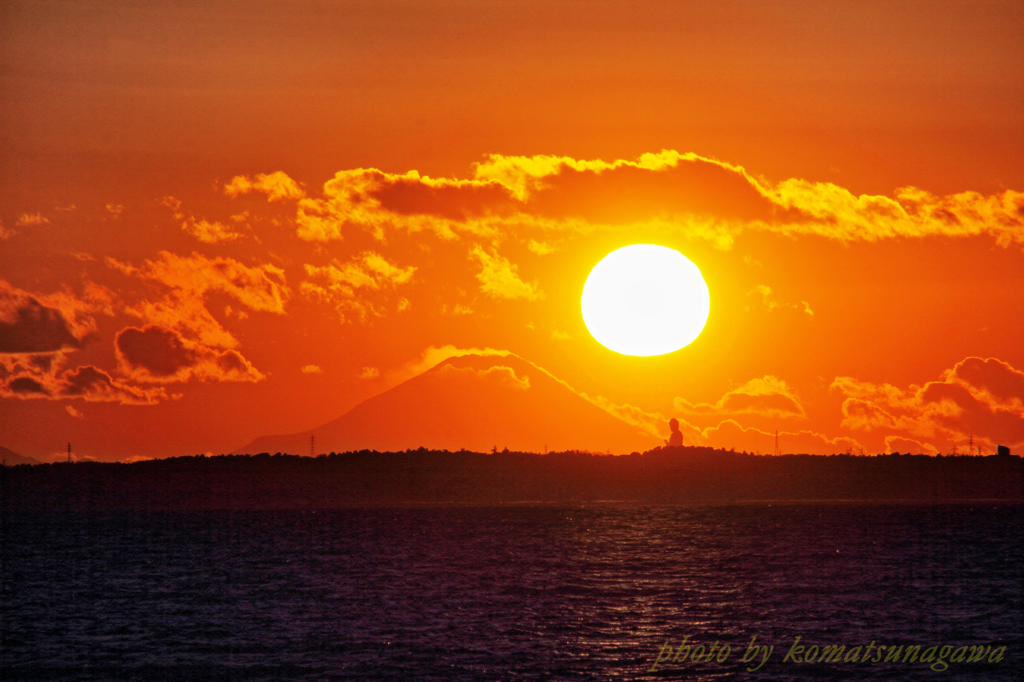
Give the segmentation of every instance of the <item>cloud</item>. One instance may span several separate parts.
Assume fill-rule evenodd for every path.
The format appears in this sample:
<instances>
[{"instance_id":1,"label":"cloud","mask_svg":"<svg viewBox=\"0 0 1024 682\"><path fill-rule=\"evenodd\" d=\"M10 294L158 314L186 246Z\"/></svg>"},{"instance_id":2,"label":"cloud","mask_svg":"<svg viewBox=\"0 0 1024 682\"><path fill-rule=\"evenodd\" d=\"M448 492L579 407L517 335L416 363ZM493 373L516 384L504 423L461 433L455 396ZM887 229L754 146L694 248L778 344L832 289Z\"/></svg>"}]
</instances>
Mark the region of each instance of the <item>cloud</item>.
<instances>
[{"instance_id":1,"label":"cloud","mask_svg":"<svg viewBox=\"0 0 1024 682\"><path fill-rule=\"evenodd\" d=\"M574 388L564 381L556 378L548 371L537 367L580 397L620 420L658 438L666 438L669 432L668 421L670 420L659 412L654 412L626 403L616 403L600 395L592 396ZM685 434L696 432L696 428L680 419L680 429Z\"/></svg>"},{"instance_id":2,"label":"cloud","mask_svg":"<svg viewBox=\"0 0 1024 682\"><path fill-rule=\"evenodd\" d=\"M900 436L887 436L885 439L885 453L899 452L911 454L926 454L933 455L938 454L939 450L934 446L930 444L921 442L917 440Z\"/></svg>"},{"instance_id":3,"label":"cloud","mask_svg":"<svg viewBox=\"0 0 1024 682\"><path fill-rule=\"evenodd\" d=\"M95 335L97 327L94 315L98 313L113 315L113 295L110 290L91 282L85 282L83 296L77 296L68 289L49 294L33 294L17 288L0 278L0 353L38 353L58 351L62 349L80 349L87 340Z\"/></svg>"},{"instance_id":4,"label":"cloud","mask_svg":"<svg viewBox=\"0 0 1024 682\"><path fill-rule=\"evenodd\" d=\"M181 208L181 202L176 198L168 196L163 198L162 203L172 209L175 218L182 221L181 225L182 229L202 242L211 244L226 241L232 241L238 239L244 235L233 231L230 227L218 222L210 222L204 219L196 219L193 215L185 213Z\"/></svg>"},{"instance_id":5,"label":"cloud","mask_svg":"<svg viewBox=\"0 0 1024 682\"><path fill-rule=\"evenodd\" d=\"M375 367L365 366L360 371L357 376L358 378L366 380L372 380L380 377L380 373L379 369Z\"/></svg>"},{"instance_id":6,"label":"cloud","mask_svg":"<svg viewBox=\"0 0 1024 682\"><path fill-rule=\"evenodd\" d=\"M346 228L359 228L384 241L389 230L430 231L449 241L464 233L498 239L532 230L552 231L633 230L644 226L710 242L728 249L736 236L746 230L766 231L789 236L814 235L845 242L938 236L991 236L1000 246L1024 242L1024 192L1009 190L988 197L972 191L940 197L914 187L898 189L893 196L856 195L837 185L790 178L777 183L750 175L743 167L691 153L664 150L629 160L601 161L542 155L530 157L491 155L476 165L472 179L432 178L413 170L401 175L363 168L340 171L324 184L322 196L300 198L295 220L299 237L315 242L341 239ZM524 235L533 253L549 253L547 242Z\"/></svg>"},{"instance_id":7,"label":"cloud","mask_svg":"<svg viewBox=\"0 0 1024 682\"><path fill-rule=\"evenodd\" d=\"M805 417L806 413L797 395L783 380L771 375L766 375L760 378L751 379L741 386L728 392L714 404L704 403L694 404L677 396L673 402L675 410L685 415L701 416L751 414L783 418L792 417Z\"/></svg>"},{"instance_id":8,"label":"cloud","mask_svg":"<svg viewBox=\"0 0 1024 682\"><path fill-rule=\"evenodd\" d=\"M15 225L22 226L29 226L49 224L50 220L38 212L32 214L26 213L21 214L17 220Z\"/></svg>"},{"instance_id":9,"label":"cloud","mask_svg":"<svg viewBox=\"0 0 1024 682\"><path fill-rule=\"evenodd\" d=\"M56 351L66 348L71 349L81 348L85 335L79 336L72 331L72 324L59 310L45 306L36 298L0 279L0 353L26 353Z\"/></svg>"},{"instance_id":10,"label":"cloud","mask_svg":"<svg viewBox=\"0 0 1024 682\"><path fill-rule=\"evenodd\" d=\"M185 338L176 331L157 325L148 325L142 328L128 327L118 332L115 338L115 347L123 372L137 381L165 383L190 381L189 379L240 382L257 382L265 379L264 375L254 368L240 353L233 349L217 350Z\"/></svg>"},{"instance_id":11,"label":"cloud","mask_svg":"<svg viewBox=\"0 0 1024 682\"><path fill-rule=\"evenodd\" d=\"M751 290L746 293L748 297L756 294L760 296L763 305L770 312L782 308L790 308L800 310L808 315L813 317L814 313L807 301L800 301L800 304L792 303L783 303L778 300L770 286L762 284L758 284Z\"/></svg>"},{"instance_id":12,"label":"cloud","mask_svg":"<svg viewBox=\"0 0 1024 682\"><path fill-rule=\"evenodd\" d=\"M84 365L71 369L59 371L64 359L63 354L56 354L48 364L33 363L30 356L0 356L9 379L0 384L0 398L39 399L61 400L78 398L90 402L114 402L126 405L132 404L139 405L154 404L169 397L164 388L145 389L131 385L114 378L106 372L92 365Z\"/></svg>"},{"instance_id":13,"label":"cloud","mask_svg":"<svg viewBox=\"0 0 1024 682\"><path fill-rule=\"evenodd\" d=\"M513 215L517 204L508 187L499 182L480 180L436 179L421 175L414 170L404 174L393 174L374 169L361 168L340 171L323 185L323 198L304 198L299 201L296 218L298 237L312 241L340 240L347 226L362 228L382 240L389 229L402 229L411 232L428 230L445 239L456 238L456 230L476 233L493 232L486 224L489 218Z\"/></svg>"},{"instance_id":14,"label":"cloud","mask_svg":"<svg viewBox=\"0 0 1024 682\"><path fill-rule=\"evenodd\" d=\"M481 370L471 367L456 367L452 365L447 365L438 370L438 376L451 375L474 375L484 381L503 388L510 388L516 390L528 390L530 386L529 376L518 377L514 369L510 367L497 365Z\"/></svg>"},{"instance_id":15,"label":"cloud","mask_svg":"<svg viewBox=\"0 0 1024 682\"><path fill-rule=\"evenodd\" d=\"M481 284L481 290L493 298L500 299L523 299L529 301L533 301L543 298L544 294L540 290L537 282L529 283L523 282L518 275L518 266L510 263L507 259L493 251L489 253L478 245L470 253L471 257L477 259L482 269L476 276Z\"/></svg>"},{"instance_id":16,"label":"cloud","mask_svg":"<svg viewBox=\"0 0 1024 682\"><path fill-rule=\"evenodd\" d=\"M703 429L700 433L699 444L712 447L731 448L755 453L770 454L774 452L775 434L754 428L746 428L733 419L726 419L716 426ZM860 454L863 447L856 439L844 436L832 438L810 430L801 430L796 432L780 431L778 435L780 449L783 454L837 454L841 453Z\"/></svg>"},{"instance_id":17,"label":"cloud","mask_svg":"<svg viewBox=\"0 0 1024 682\"><path fill-rule=\"evenodd\" d=\"M135 274L161 283L175 290L199 297L212 292L223 292L251 310L282 314L290 293L284 283L284 271L267 263L250 268L231 258L221 257L211 259L197 253L187 257L179 256L165 251L160 253L157 260L146 260L143 269L125 267L110 259L107 261L128 274Z\"/></svg>"},{"instance_id":18,"label":"cloud","mask_svg":"<svg viewBox=\"0 0 1024 682\"><path fill-rule=\"evenodd\" d=\"M113 215L115 219L119 217L123 212L125 207L123 205L108 203L105 207L107 211Z\"/></svg>"},{"instance_id":19,"label":"cloud","mask_svg":"<svg viewBox=\"0 0 1024 682\"><path fill-rule=\"evenodd\" d=\"M154 404L167 395L161 391L149 391L128 385L114 379L107 373L91 365L84 365L63 373L60 378L62 385L58 394L62 397L79 397L91 402L117 402L123 404Z\"/></svg>"},{"instance_id":20,"label":"cloud","mask_svg":"<svg viewBox=\"0 0 1024 682\"><path fill-rule=\"evenodd\" d=\"M69 353L82 348L85 342L96 335L95 314L114 315L114 297L110 290L89 281L85 282L82 296L77 296L68 289L47 295L31 294L0 280L0 397L61 400L78 398L92 402L117 402L123 404L153 404L168 396L163 389L143 389L114 378L107 372L92 365L84 365L71 369L63 369ZM74 407L66 406L69 414L76 417L82 416Z\"/></svg>"},{"instance_id":21,"label":"cloud","mask_svg":"<svg viewBox=\"0 0 1024 682\"><path fill-rule=\"evenodd\" d=\"M506 350L490 348L460 348L450 344L443 346L429 346L422 351L419 356L385 373L385 377L388 388L403 382L424 372L452 357L461 357L466 355L499 356L503 357L512 354Z\"/></svg>"},{"instance_id":22,"label":"cloud","mask_svg":"<svg viewBox=\"0 0 1024 682\"><path fill-rule=\"evenodd\" d=\"M944 372L944 380L950 383L957 383L969 388L974 396L996 409L1006 409L1018 412L1024 410L1024 371L1017 370L1007 363L994 358L983 359L976 357L969 357Z\"/></svg>"},{"instance_id":23,"label":"cloud","mask_svg":"<svg viewBox=\"0 0 1024 682\"><path fill-rule=\"evenodd\" d=\"M555 219L578 218L594 224L621 225L667 216L699 215L738 220L770 219L776 209L743 168L693 154L682 154L668 149L655 154L645 154L636 160L590 161L554 156L512 157L491 154L487 161L476 166L475 178L497 180L507 185L524 204L523 212Z\"/></svg>"},{"instance_id":24,"label":"cloud","mask_svg":"<svg viewBox=\"0 0 1024 682\"><path fill-rule=\"evenodd\" d=\"M902 389L890 384L875 384L850 377L836 377L830 388L844 395L842 427L913 439L924 447L930 447L924 439L933 441L931 447L944 450L956 445L964 445L971 439L990 450L997 444L1024 445L1024 373L1005 362L995 358L968 357L942 373L940 379Z\"/></svg>"},{"instance_id":25,"label":"cloud","mask_svg":"<svg viewBox=\"0 0 1024 682\"><path fill-rule=\"evenodd\" d=\"M778 206L797 211L805 217L798 221L781 221L760 226L787 235L812 234L842 241L875 241L900 237L919 238L934 236L960 237L986 235L994 238L997 244L1004 247L1012 243L1024 243L1024 192L1008 190L996 195L985 196L975 192L966 192L940 197L915 187L902 188L892 197L865 195L856 196L847 190L830 183L815 183L798 179L790 179L761 190Z\"/></svg>"},{"instance_id":26,"label":"cloud","mask_svg":"<svg viewBox=\"0 0 1024 682\"><path fill-rule=\"evenodd\" d=\"M68 414L75 418L81 419L85 418L84 414L68 403L65 408Z\"/></svg>"},{"instance_id":27,"label":"cloud","mask_svg":"<svg viewBox=\"0 0 1024 682\"><path fill-rule=\"evenodd\" d=\"M407 284L411 281L417 268L413 266L402 268L391 263L375 252L366 251L346 263L335 262L324 266L304 265L305 270L310 279L300 284L300 289L306 296L334 305L343 322L355 319L364 323L369 316L382 316L384 312L364 295L356 291L372 292ZM404 309L400 302L399 309Z\"/></svg>"},{"instance_id":28,"label":"cloud","mask_svg":"<svg viewBox=\"0 0 1024 682\"><path fill-rule=\"evenodd\" d=\"M303 374L318 374L324 372L318 365L309 364L301 367L300 370Z\"/></svg>"},{"instance_id":29,"label":"cloud","mask_svg":"<svg viewBox=\"0 0 1024 682\"><path fill-rule=\"evenodd\" d=\"M760 284L755 286L752 290L747 292L747 296L750 296L754 294L759 294L765 307L770 311L774 310L782 306L772 294L772 289L766 285Z\"/></svg>"},{"instance_id":30,"label":"cloud","mask_svg":"<svg viewBox=\"0 0 1024 682\"><path fill-rule=\"evenodd\" d=\"M0 240L7 240L17 234L16 230L9 229L4 226L2 221L0 221Z\"/></svg>"},{"instance_id":31,"label":"cloud","mask_svg":"<svg viewBox=\"0 0 1024 682\"><path fill-rule=\"evenodd\" d=\"M530 239L527 246L529 250L541 256L556 252L558 249L544 242L539 242L533 239Z\"/></svg>"},{"instance_id":32,"label":"cloud","mask_svg":"<svg viewBox=\"0 0 1024 682\"><path fill-rule=\"evenodd\" d=\"M257 174L252 178L243 175L235 176L224 188L224 193L232 198L253 192L263 193L267 196L267 200L272 202L287 199L300 199L306 195L297 183L284 172L277 171L269 174Z\"/></svg>"},{"instance_id":33,"label":"cloud","mask_svg":"<svg viewBox=\"0 0 1024 682\"><path fill-rule=\"evenodd\" d=\"M230 349L239 345L236 339L211 315L204 300L212 293L223 293L233 298L244 307L255 311L283 314L290 295L283 270L267 263L251 267L227 257L209 258L197 253L185 257L164 251L155 260L146 260L141 268L109 258L105 259L108 266L125 274L162 285L167 291L163 297L155 300L143 299L126 307L126 312L148 323L155 324L180 332L184 337L211 348Z\"/></svg>"}]
</instances>

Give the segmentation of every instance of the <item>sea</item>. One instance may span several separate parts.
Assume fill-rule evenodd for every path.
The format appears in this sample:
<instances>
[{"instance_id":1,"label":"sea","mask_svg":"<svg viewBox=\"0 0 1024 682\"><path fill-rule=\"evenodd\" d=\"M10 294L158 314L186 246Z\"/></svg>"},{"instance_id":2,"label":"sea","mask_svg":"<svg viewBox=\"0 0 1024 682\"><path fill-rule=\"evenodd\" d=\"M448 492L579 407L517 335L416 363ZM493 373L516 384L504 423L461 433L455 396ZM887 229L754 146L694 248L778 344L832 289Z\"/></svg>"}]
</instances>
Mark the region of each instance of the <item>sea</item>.
<instances>
[{"instance_id":1,"label":"sea","mask_svg":"<svg viewBox=\"0 0 1024 682\"><path fill-rule=\"evenodd\" d=\"M521 504L512 506L272 511L5 512L2 521L2 593L0 675L5 680L483 680L1020 680L1024 664L1024 547L1020 504L760 503L705 506L651 506L609 501L582 505Z\"/></svg>"}]
</instances>

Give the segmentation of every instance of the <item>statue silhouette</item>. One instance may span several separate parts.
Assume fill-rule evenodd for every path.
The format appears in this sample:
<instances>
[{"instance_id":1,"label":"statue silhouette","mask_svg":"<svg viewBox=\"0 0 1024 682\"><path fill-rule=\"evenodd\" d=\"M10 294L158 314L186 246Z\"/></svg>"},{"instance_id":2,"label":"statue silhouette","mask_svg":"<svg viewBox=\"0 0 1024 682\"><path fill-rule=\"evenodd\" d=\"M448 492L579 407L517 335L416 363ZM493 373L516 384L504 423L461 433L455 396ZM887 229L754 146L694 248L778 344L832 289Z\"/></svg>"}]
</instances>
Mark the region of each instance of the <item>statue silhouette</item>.
<instances>
[{"instance_id":1,"label":"statue silhouette","mask_svg":"<svg viewBox=\"0 0 1024 682\"><path fill-rule=\"evenodd\" d=\"M669 422L671 433L670 438L664 442L668 446L683 446L683 436L679 429L679 423L676 418L672 418Z\"/></svg>"}]
</instances>

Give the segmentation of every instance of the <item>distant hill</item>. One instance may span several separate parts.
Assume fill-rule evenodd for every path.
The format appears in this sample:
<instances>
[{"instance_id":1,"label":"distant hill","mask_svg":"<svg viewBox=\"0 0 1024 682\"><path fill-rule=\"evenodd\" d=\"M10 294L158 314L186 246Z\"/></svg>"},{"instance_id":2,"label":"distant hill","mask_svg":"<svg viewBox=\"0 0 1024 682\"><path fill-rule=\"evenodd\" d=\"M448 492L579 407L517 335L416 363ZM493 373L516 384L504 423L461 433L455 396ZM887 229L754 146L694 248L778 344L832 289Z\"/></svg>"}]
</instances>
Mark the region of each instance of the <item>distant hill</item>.
<instances>
[{"instance_id":1,"label":"distant hill","mask_svg":"<svg viewBox=\"0 0 1024 682\"><path fill-rule=\"evenodd\" d=\"M422 447L434 449L489 451L493 448L533 452L579 450L620 454L649 449L662 444L658 439L599 408L541 370L516 356L489 356L470 355L448 359L420 375L363 402L339 418L311 430L295 434L262 436L234 452L241 453L280 452L298 454L309 454L311 435L315 437L316 453L356 451L366 449L393 451Z\"/></svg>"},{"instance_id":2,"label":"distant hill","mask_svg":"<svg viewBox=\"0 0 1024 682\"><path fill-rule=\"evenodd\" d=\"M31 457L21 455L10 450L10 449L0 446L0 462L4 463L8 466L12 466L20 464L41 464L42 462Z\"/></svg>"}]
</instances>

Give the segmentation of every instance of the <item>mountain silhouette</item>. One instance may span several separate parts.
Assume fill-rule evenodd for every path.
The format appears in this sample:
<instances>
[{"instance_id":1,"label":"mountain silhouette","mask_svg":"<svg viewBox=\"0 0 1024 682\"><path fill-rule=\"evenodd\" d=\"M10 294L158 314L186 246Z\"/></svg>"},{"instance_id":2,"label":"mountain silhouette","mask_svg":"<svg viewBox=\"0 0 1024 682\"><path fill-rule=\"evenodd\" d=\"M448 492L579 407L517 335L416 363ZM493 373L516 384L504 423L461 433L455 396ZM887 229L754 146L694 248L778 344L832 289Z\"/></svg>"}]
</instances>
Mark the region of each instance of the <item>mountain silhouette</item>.
<instances>
[{"instance_id":1,"label":"mountain silhouette","mask_svg":"<svg viewBox=\"0 0 1024 682\"><path fill-rule=\"evenodd\" d=\"M14 466L20 464L40 464L40 461L31 457L21 455L10 450L10 449L0 446L0 461L4 462L7 466Z\"/></svg>"},{"instance_id":2,"label":"mountain silhouette","mask_svg":"<svg viewBox=\"0 0 1024 682\"><path fill-rule=\"evenodd\" d=\"M319 427L297 434L260 436L236 453L280 452L303 454L310 452L310 436L315 436L315 453L356 451L361 450L397 451L412 448L489 451L493 448L535 452L575 450L620 454L648 449L660 445L662 441L596 406L542 370L514 355L498 356L468 355L449 359L395 387L365 401L338 418Z\"/></svg>"}]
</instances>

